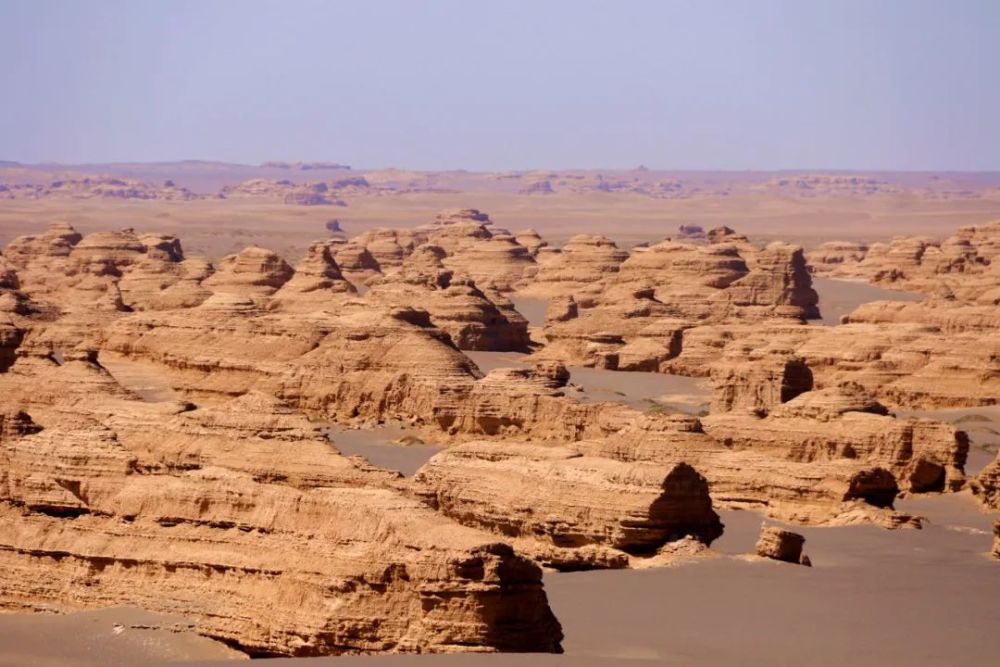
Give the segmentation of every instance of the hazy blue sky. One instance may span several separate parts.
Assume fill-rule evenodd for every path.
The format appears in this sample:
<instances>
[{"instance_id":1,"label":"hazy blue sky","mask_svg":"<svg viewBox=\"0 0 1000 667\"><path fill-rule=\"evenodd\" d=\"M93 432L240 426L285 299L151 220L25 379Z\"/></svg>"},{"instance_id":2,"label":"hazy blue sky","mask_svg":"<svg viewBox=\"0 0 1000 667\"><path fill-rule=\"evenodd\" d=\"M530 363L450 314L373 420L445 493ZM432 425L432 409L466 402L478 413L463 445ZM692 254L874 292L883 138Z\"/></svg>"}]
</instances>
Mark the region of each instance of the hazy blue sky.
<instances>
[{"instance_id":1,"label":"hazy blue sky","mask_svg":"<svg viewBox=\"0 0 1000 667\"><path fill-rule=\"evenodd\" d=\"M483 169L554 167L781 168L1000 169L1000 0L660 1L455 0L109 1L0 0L0 158L24 161L142 161L196 158L251 162L273 159L335 160L362 167L462 168Z\"/></svg>"}]
</instances>

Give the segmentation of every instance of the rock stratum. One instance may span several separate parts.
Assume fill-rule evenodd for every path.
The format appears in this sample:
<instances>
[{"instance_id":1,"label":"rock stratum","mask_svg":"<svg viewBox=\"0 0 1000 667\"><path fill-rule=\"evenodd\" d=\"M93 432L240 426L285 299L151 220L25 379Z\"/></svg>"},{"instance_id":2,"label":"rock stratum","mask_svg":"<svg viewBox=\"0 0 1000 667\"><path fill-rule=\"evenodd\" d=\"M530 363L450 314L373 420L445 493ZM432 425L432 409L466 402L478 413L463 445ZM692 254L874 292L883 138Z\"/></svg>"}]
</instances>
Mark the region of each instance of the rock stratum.
<instances>
[{"instance_id":1,"label":"rock stratum","mask_svg":"<svg viewBox=\"0 0 1000 667\"><path fill-rule=\"evenodd\" d=\"M971 479L964 473L971 438L952 423L893 414L902 409L994 405L1000 390L996 224L964 229L948 241L895 241L879 251L834 243L811 253L781 242L760 246L726 226L624 251L605 236L582 235L557 248L531 230L508 233L476 209L457 209L411 229L381 228L316 242L295 266L270 249L251 246L215 261L186 254L179 238L124 229L82 235L65 222L10 242L0 259L0 608L48 612L126 604L189 617L198 631L256 656L394 652L559 651L563 635L544 594L543 569L650 567L704 555L724 529L717 510L740 509L803 525L920 526L920 519L893 509L899 495L972 490L986 507L998 508L998 463ZM447 446L410 478L345 455L319 430L326 425L365 428L400 423L414 436ZM708 410L684 412L665 402L592 401L574 382L580 367L647 378L667 374L702 378L712 388ZM836 272L856 278L870 266L882 267L864 278L926 293L921 303L865 303L835 327L815 324L821 304L811 274ZM549 300L545 326L532 329L513 303L524 296ZM468 356L483 352L523 353L508 367L480 367ZM761 539L764 554L792 561L788 536L767 534ZM347 177L336 190L365 187Z\"/></svg>"}]
</instances>

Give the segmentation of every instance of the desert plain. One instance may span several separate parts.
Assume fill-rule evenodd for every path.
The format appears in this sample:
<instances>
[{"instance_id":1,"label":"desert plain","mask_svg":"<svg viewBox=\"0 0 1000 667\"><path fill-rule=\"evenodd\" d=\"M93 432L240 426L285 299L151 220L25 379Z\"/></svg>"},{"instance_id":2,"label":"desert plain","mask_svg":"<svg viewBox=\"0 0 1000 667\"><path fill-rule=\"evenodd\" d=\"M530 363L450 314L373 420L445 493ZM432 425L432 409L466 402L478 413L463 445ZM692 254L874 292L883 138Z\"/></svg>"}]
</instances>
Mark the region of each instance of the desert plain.
<instances>
[{"instance_id":1,"label":"desert plain","mask_svg":"<svg viewBox=\"0 0 1000 667\"><path fill-rule=\"evenodd\" d=\"M272 658L275 664L985 665L1000 652L1000 211L1000 173L552 171L487 173L351 169L334 163L4 165L0 171L0 665L223 664L235 659Z\"/></svg>"}]
</instances>

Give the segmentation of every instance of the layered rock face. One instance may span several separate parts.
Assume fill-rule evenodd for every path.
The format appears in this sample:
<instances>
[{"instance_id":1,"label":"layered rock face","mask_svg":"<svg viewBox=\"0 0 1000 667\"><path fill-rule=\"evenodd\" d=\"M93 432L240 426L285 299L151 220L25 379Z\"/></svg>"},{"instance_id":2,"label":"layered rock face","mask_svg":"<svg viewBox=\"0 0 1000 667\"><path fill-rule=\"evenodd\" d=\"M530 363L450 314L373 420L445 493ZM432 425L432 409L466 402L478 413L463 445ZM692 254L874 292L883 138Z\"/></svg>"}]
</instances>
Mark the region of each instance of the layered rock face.
<instances>
[{"instance_id":1,"label":"layered rock face","mask_svg":"<svg viewBox=\"0 0 1000 667\"><path fill-rule=\"evenodd\" d=\"M758 556L786 562L810 566L812 561L802 552L805 539L802 535L774 527L763 526L755 548Z\"/></svg>"},{"instance_id":2,"label":"layered rock face","mask_svg":"<svg viewBox=\"0 0 1000 667\"><path fill-rule=\"evenodd\" d=\"M602 281L610 274L616 273L628 256L628 252L618 248L612 240L600 235L582 234L573 237L556 253L546 259L545 263L541 265L533 282L522 291L533 296L548 297L574 294L572 293L594 287L594 283Z\"/></svg>"},{"instance_id":3,"label":"layered rock face","mask_svg":"<svg viewBox=\"0 0 1000 667\"><path fill-rule=\"evenodd\" d=\"M282 258L272 251L262 248L251 246L233 255L226 256L220 261L216 272L203 281L203 285L217 294L230 294L249 298L270 296L291 279L294 273L293 269Z\"/></svg>"},{"instance_id":4,"label":"layered rock face","mask_svg":"<svg viewBox=\"0 0 1000 667\"><path fill-rule=\"evenodd\" d=\"M269 305L272 309L309 312L332 307L342 296L356 294L356 288L345 279L333 256L331 249L335 244L328 242L319 242L311 245L305 257L299 264L290 278L280 285Z\"/></svg>"},{"instance_id":5,"label":"layered rock face","mask_svg":"<svg viewBox=\"0 0 1000 667\"><path fill-rule=\"evenodd\" d=\"M936 327L922 324L881 325L853 324L818 329L795 348L795 353L806 359L818 387L835 386L850 382L862 385L867 391L886 404L899 407L953 407L995 404L1000 392L1000 342L988 332L965 332L949 335Z\"/></svg>"},{"instance_id":6,"label":"layered rock face","mask_svg":"<svg viewBox=\"0 0 1000 667\"><path fill-rule=\"evenodd\" d=\"M969 445L967 436L949 425L926 419L899 420L888 416L888 410L857 387L806 392L771 408L768 414L737 412L714 414L701 419L707 433L734 450L752 450L799 462L848 459L882 467L895 473L901 488L918 492L960 488L964 480L963 470Z\"/></svg>"},{"instance_id":7,"label":"layered rock face","mask_svg":"<svg viewBox=\"0 0 1000 667\"><path fill-rule=\"evenodd\" d=\"M727 412L735 410L765 415L773 408L813 388L813 377L811 371L803 359L787 354L775 353L758 355L753 350L744 358L738 357L715 364L712 371L713 394L711 412Z\"/></svg>"},{"instance_id":8,"label":"layered rock face","mask_svg":"<svg viewBox=\"0 0 1000 667\"><path fill-rule=\"evenodd\" d=\"M427 311L434 326L448 333L451 339L459 349L468 350L518 351L527 349L529 342L527 321L512 309L503 310L469 279L455 278L452 271L445 270L438 259L438 267L419 268L407 266L397 273L374 281L365 296L367 300L392 307L403 307L409 304L419 304ZM429 249L438 247L425 245L420 247L429 250L415 252L414 257L434 256Z\"/></svg>"},{"instance_id":9,"label":"layered rock face","mask_svg":"<svg viewBox=\"0 0 1000 667\"><path fill-rule=\"evenodd\" d=\"M667 466L682 462L692 465L707 479L714 504L718 507L759 510L774 518L809 524L840 525L871 522L891 527L908 524L911 518L894 512L890 509L899 489L894 474L883 467L861 460L832 456L807 462L799 461L775 451L751 448L737 449L714 437L698 418L677 415L666 417L647 414L634 417L628 425L605 437L581 440L573 446L582 454L629 462L644 462Z\"/></svg>"},{"instance_id":10,"label":"layered rock face","mask_svg":"<svg viewBox=\"0 0 1000 667\"><path fill-rule=\"evenodd\" d=\"M818 315L817 300L800 248L776 243L762 250L748 244L716 243L708 246L668 241L636 250L609 275L586 277L569 302L553 300L544 333L549 345L539 354L568 362L612 369L666 371L687 346L688 329L739 322L783 322L794 325ZM548 268L538 274L540 285ZM707 374L707 367L695 374Z\"/></svg>"},{"instance_id":11,"label":"layered rock face","mask_svg":"<svg viewBox=\"0 0 1000 667\"><path fill-rule=\"evenodd\" d=\"M707 545L722 532L721 522L713 510L706 480L692 468L682 463L666 468L654 464L618 462L604 458L581 456L570 448L484 442L461 444L437 455L421 469L414 481L418 495L434 508L464 524L480 527L514 539L518 548L550 566L568 569L590 566L619 566L628 562L628 555L652 555L669 542L689 537Z\"/></svg>"},{"instance_id":12,"label":"layered rock face","mask_svg":"<svg viewBox=\"0 0 1000 667\"><path fill-rule=\"evenodd\" d=\"M983 469L977 479L972 480L971 487L974 493L981 503L987 508L993 510L1000 510L1000 454L996 459Z\"/></svg>"},{"instance_id":13,"label":"layered rock face","mask_svg":"<svg viewBox=\"0 0 1000 667\"><path fill-rule=\"evenodd\" d=\"M995 299L1000 293L997 286L996 259L1000 254L1000 220L987 224L962 227L953 235L942 241L927 237L899 237L887 244L873 244L869 247L859 246L851 248L843 243L825 244L810 254L810 261L818 273L840 277L863 278L874 283L897 289L944 295L966 301L974 301L989 293ZM827 259L832 254L834 261Z\"/></svg>"},{"instance_id":14,"label":"layered rock face","mask_svg":"<svg viewBox=\"0 0 1000 667\"><path fill-rule=\"evenodd\" d=\"M0 453L0 513L7 528L0 537L4 576L0 605L11 610L70 609L112 605L131 605L188 616L200 632L259 656L401 651L559 650L560 630L545 601L540 569L488 535L458 525L394 490L396 476L341 457L306 421L263 394L250 394L213 409L187 404L150 404L128 398L100 368L86 361L44 366L25 360L25 366L0 378L9 395L41 415L42 430L23 414L4 415ZM31 389L43 382L64 390L48 400ZM85 369L96 374L95 382L66 384Z\"/></svg>"}]
</instances>

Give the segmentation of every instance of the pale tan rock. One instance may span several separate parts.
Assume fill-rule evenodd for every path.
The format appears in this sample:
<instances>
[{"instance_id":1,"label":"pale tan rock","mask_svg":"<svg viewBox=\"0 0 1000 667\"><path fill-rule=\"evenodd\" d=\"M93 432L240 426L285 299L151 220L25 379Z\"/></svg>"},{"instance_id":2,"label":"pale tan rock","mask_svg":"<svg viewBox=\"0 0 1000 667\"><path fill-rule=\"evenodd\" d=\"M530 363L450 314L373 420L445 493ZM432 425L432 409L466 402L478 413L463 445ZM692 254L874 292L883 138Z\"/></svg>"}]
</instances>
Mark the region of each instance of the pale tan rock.
<instances>
[{"instance_id":1,"label":"pale tan rock","mask_svg":"<svg viewBox=\"0 0 1000 667\"><path fill-rule=\"evenodd\" d=\"M970 485L973 492L981 503L987 508L993 510L1000 510L1000 454L998 457L981 471L978 478L972 479Z\"/></svg>"},{"instance_id":2,"label":"pale tan rock","mask_svg":"<svg viewBox=\"0 0 1000 667\"><path fill-rule=\"evenodd\" d=\"M863 461L843 458L799 462L767 452L750 449L736 450L709 435L699 419L687 416L656 416L647 414L607 437L582 440L573 446L584 454L629 462L642 461L666 465L683 461L696 468L708 481L713 501L717 507L758 510L774 518L806 524L841 525L872 523L892 527L910 524L911 518L891 511L893 501L899 490L895 477L889 470Z\"/></svg>"},{"instance_id":3,"label":"pale tan rock","mask_svg":"<svg viewBox=\"0 0 1000 667\"><path fill-rule=\"evenodd\" d=\"M709 415L701 420L707 433L733 450L752 450L799 462L847 459L881 467L894 472L901 488L915 492L957 490L964 481L963 470L969 446L967 436L950 425L926 419L897 420L887 414L888 410L856 386L807 392L773 407L767 415L735 412Z\"/></svg>"},{"instance_id":4,"label":"pale tan rock","mask_svg":"<svg viewBox=\"0 0 1000 667\"><path fill-rule=\"evenodd\" d=\"M706 544L721 534L721 525L709 499L707 482L692 468L682 463L670 467L581 456L569 448L483 442L463 444L439 453L420 469L413 483L418 495L436 509L466 525L480 527L514 539L519 549L554 567L572 569L579 566L579 549L608 548L637 556L653 554L666 543L690 536ZM545 543L535 548L529 545L538 541ZM611 555L609 565L619 562Z\"/></svg>"},{"instance_id":5,"label":"pale tan rock","mask_svg":"<svg viewBox=\"0 0 1000 667\"><path fill-rule=\"evenodd\" d=\"M821 275L836 276L842 275L842 271L848 275L852 273L852 268L863 259L869 248L867 244L845 241L832 241L823 243L807 253L807 262L814 272Z\"/></svg>"},{"instance_id":6,"label":"pale tan rock","mask_svg":"<svg viewBox=\"0 0 1000 667\"><path fill-rule=\"evenodd\" d=\"M934 326L944 333L975 332L992 332L1000 328L1000 308L995 304L973 304L931 300L918 303L883 301L873 302L862 305L843 318L843 323L894 324L921 324Z\"/></svg>"},{"instance_id":7,"label":"pale tan rock","mask_svg":"<svg viewBox=\"0 0 1000 667\"><path fill-rule=\"evenodd\" d=\"M260 247L250 246L233 255L226 256L219 263L216 272L204 280L201 284L217 294L224 293L260 298L270 296L291 279L295 271L282 258L272 251Z\"/></svg>"},{"instance_id":8,"label":"pale tan rock","mask_svg":"<svg viewBox=\"0 0 1000 667\"><path fill-rule=\"evenodd\" d=\"M508 292L518 287L533 276L537 268L531 252L508 233L491 227L488 219L482 220L485 214L475 211L459 211L440 215L435 221L421 228L426 235L428 242L444 249L443 265L458 275L469 277L482 289Z\"/></svg>"},{"instance_id":9,"label":"pale tan rock","mask_svg":"<svg viewBox=\"0 0 1000 667\"><path fill-rule=\"evenodd\" d=\"M594 283L602 281L610 274L616 273L628 256L628 252L619 249L611 239L600 235L582 234L573 237L560 249L558 253L539 266L538 272L531 284L520 291L533 296L548 297L572 294L578 290L593 287Z\"/></svg>"},{"instance_id":10,"label":"pale tan rock","mask_svg":"<svg viewBox=\"0 0 1000 667\"><path fill-rule=\"evenodd\" d=\"M711 412L741 411L754 413L763 416L776 407L813 388L813 375L805 361L794 355L778 353L762 354L755 350L739 359L725 359L712 365L711 377L713 388Z\"/></svg>"},{"instance_id":11,"label":"pale tan rock","mask_svg":"<svg viewBox=\"0 0 1000 667\"><path fill-rule=\"evenodd\" d=\"M527 248L532 257L536 257L542 249L549 246L548 242L544 240L536 230L530 229L521 230L514 233L514 237L517 243L523 247Z\"/></svg>"},{"instance_id":12,"label":"pale tan rock","mask_svg":"<svg viewBox=\"0 0 1000 667\"><path fill-rule=\"evenodd\" d=\"M297 265L293 274L274 294L268 307L280 310L298 310L307 312L325 308L333 308L342 296L356 294L356 288L345 279L333 256L330 242L318 242L311 245L302 261Z\"/></svg>"},{"instance_id":13,"label":"pale tan rock","mask_svg":"<svg viewBox=\"0 0 1000 667\"><path fill-rule=\"evenodd\" d=\"M756 544L756 552L758 556L791 563L811 566L811 561L802 550L806 539L800 534L774 527L763 525L761 531L760 536Z\"/></svg>"},{"instance_id":14,"label":"pale tan rock","mask_svg":"<svg viewBox=\"0 0 1000 667\"><path fill-rule=\"evenodd\" d=\"M68 362L60 366L31 364L0 377L0 383L40 410L47 428L39 432L21 416L5 417L0 459L0 517L7 528L0 537L0 606L9 610L62 609L126 605L183 615L193 621L198 631L258 655L315 655L327 653L529 650L558 651L561 633L544 597L539 569L490 536L458 525L392 490L398 476L340 457L305 420L266 395L252 394L215 408L137 402L125 392L110 390L115 381L88 362ZM97 383L72 382L84 368L96 373ZM28 387L27 380L55 389L50 398Z\"/></svg>"},{"instance_id":15,"label":"pale tan rock","mask_svg":"<svg viewBox=\"0 0 1000 667\"><path fill-rule=\"evenodd\" d=\"M950 237L942 241L928 237L897 237L887 244L877 243L862 251L843 256L841 262L827 263L820 256L815 264L817 272L840 277L861 278L889 288L943 295L963 301L975 301L987 292L993 292L997 286L997 258L1000 254L1000 220L982 225L972 225L960 228Z\"/></svg>"},{"instance_id":16,"label":"pale tan rock","mask_svg":"<svg viewBox=\"0 0 1000 667\"><path fill-rule=\"evenodd\" d=\"M469 279L455 278L451 271L432 268L417 268L410 264L397 273L374 281L365 296L367 301L390 307L403 307L410 304L418 304L427 311L434 326L447 333L458 349L469 350L517 351L527 349L529 342L527 321L511 308L503 310ZM413 257L437 256L428 251L415 252ZM435 246L421 246L421 248L438 248Z\"/></svg>"}]
</instances>

